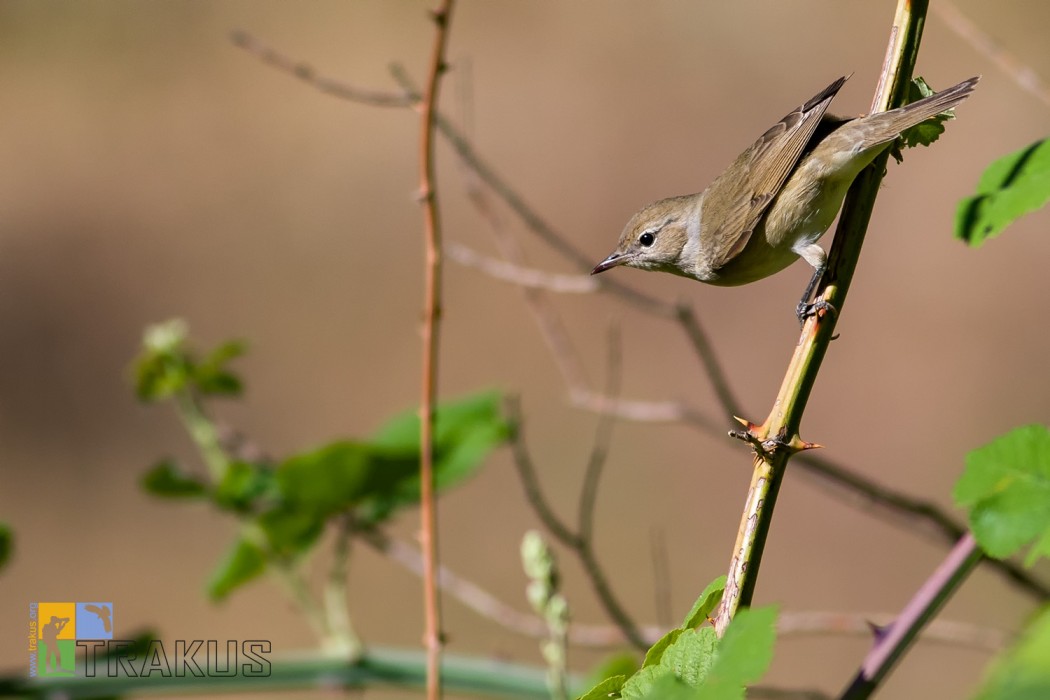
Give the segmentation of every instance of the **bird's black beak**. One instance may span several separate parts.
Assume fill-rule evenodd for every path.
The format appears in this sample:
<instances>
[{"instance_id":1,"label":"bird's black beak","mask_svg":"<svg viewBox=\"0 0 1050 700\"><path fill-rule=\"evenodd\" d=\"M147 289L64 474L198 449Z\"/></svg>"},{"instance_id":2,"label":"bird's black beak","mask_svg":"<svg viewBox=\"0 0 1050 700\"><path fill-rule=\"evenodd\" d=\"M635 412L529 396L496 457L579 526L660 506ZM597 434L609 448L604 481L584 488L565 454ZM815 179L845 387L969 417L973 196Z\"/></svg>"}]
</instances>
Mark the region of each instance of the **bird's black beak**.
<instances>
[{"instance_id":1,"label":"bird's black beak","mask_svg":"<svg viewBox=\"0 0 1050 700\"><path fill-rule=\"evenodd\" d=\"M625 264L629 258L627 254L618 252L614 252L593 268L591 275L597 274L617 266Z\"/></svg>"}]
</instances>

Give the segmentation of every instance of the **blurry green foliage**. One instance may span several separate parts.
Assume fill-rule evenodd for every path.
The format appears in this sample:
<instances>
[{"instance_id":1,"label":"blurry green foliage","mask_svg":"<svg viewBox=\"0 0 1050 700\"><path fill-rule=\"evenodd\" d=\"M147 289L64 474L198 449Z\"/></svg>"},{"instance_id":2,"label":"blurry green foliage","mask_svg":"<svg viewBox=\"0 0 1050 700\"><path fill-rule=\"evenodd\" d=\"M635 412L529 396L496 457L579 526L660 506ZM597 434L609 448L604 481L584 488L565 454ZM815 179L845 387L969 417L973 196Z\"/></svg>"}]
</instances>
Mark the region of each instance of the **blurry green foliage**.
<instances>
[{"instance_id":1,"label":"blurry green foliage","mask_svg":"<svg viewBox=\"0 0 1050 700\"><path fill-rule=\"evenodd\" d=\"M1001 558L1012 556L1028 545L1033 545L1028 555L1029 564L1039 557L1050 553L1050 431L1044 425L1030 425L1016 429L967 455L965 472L955 485L954 496L957 503L968 510L970 527L982 548L991 556Z\"/></svg>"},{"instance_id":2,"label":"blurry green foliage","mask_svg":"<svg viewBox=\"0 0 1050 700\"><path fill-rule=\"evenodd\" d=\"M1040 208L1050 201L1050 141L1043 139L994 161L986 168L979 181L976 194L961 201L957 210L955 224L955 236L974 248L982 245L987 239L995 237L1014 221L1024 215Z\"/></svg>"},{"instance_id":3,"label":"blurry green foliage","mask_svg":"<svg viewBox=\"0 0 1050 700\"><path fill-rule=\"evenodd\" d=\"M338 517L345 526L361 529L375 527L404 508L414 506L420 498L420 422L414 409L395 416L370 438L358 440L342 439L289 456L276 463L246 461L229 457L218 482L186 472L170 460L161 461L142 476L143 489L158 497L203 500L240 517L245 529L212 577L207 590L217 600L264 572L275 558L290 562L307 553L318 541L328 524ZM227 342L200 358L188 344L186 325L174 321L152 327L145 333L143 353L134 364L137 395L145 401L207 397L240 393L243 384L227 365L245 352L243 343ZM490 390L438 405L434 433L434 472L438 491L454 486L476 472L489 452L507 439L511 431L501 412L501 395Z\"/></svg>"}]
</instances>

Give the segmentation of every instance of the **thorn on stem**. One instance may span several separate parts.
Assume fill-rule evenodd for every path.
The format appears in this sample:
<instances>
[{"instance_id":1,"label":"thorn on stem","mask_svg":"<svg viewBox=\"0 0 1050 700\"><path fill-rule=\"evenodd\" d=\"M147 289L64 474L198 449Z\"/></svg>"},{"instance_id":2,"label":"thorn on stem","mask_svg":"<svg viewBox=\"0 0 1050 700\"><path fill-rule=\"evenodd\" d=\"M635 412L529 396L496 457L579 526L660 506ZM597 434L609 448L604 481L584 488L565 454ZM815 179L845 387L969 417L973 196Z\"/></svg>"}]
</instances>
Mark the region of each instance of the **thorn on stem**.
<instances>
[{"instance_id":1,"label":"thorn on stem","mask_svg":"<svg viewBox=\"0 0 1050 700\"><path fill-rule=\"evenodd\" d=\"M814 449L824 449L823 445L816 443L801 440L797 435L785 445L794 453Z\"/></svg>"},{"instance_id":2,"label":"thorn on stem","mask_svg":"<svg viewBox=\"0 0 1050 700\"><path fill-rule=\"evenodd\" d=\"M892 622L886 625L878 625L868 620L867 624L873 636L875 645L880 643L892 630L893 626Z\"/></svg>"}]
</instances>

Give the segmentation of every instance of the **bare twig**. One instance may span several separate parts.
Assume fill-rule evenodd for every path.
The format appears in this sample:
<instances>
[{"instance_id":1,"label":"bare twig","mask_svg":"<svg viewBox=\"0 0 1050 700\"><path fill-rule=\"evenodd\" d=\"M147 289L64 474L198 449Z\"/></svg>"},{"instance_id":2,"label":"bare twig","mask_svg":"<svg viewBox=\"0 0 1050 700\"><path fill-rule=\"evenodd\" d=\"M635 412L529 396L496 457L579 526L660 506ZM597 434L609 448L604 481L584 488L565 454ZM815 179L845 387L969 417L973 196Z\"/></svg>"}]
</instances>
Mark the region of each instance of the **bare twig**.
<instances>
[{"instance_id":1,"label":"bare twig","mask_svg":"<svg viewBox=\"0 0 1050 700\"><path fill-rule=\"evenodd\" d=\"M586 386L588 382L582 362L571 341L560 317L548 300L543 289L521 286L521 293L539 327L541 336L547 344L552 356L563 379L568 386ZM476 176L466 178L468 197L488 224L497 244L505 258L514 265L523 266L525 262L524 255L516 239L506 231L502 221L491 204L485 190L478 186L478 178L475 171L470 169L466 160L460 159L461 165L468 166L466 172Z\"/></svg>"},{"instance_id":2,"label":"bare twig","mask_svg":"<svg viewBox=\"0 0 1050 700\"><path fill-rule=\"evenodd\" d=\"M895 623L896 615L885 613L839 613L823 611L785 611L778 617L777 626L778 636L830 635L871 636L873 627L877 629L888 629ZM934 620L921 633L921 640L926 643L985 651L995 653L1005 648L1013 636L998 629L987 628L968 623L948 620Z\"/></svg>"},{"instance_id":3,"label":"bare twig","mask_svg":"<svg viewBox=\"0 0 1050 700\"><path fill-rule=\"evenodd\" d=\"M669 560L665 535L662 529L654 526L650 530L650 545L654 583L653 588L657 625L663 628L671 628L672 624L671 587L671 580Z\"/></svg>"},{"instance_id":4,"label":"bare twig","mask_svg":"<svg viewBox=\"0 0 1050 700\"><path fill-rule=\"evenodd\" d=\"M534 615L521 612L512 606L500 600L480 586L444 566L440 566L438 579L441 589L481 616L512 632L532 638L541 638L548 633L545 622ZM377 551L416 575L422 576L422 557L417 548L375 530L360 533L365 542ZM574 622L570 628L569 639L572 644L587 647L609 648L622 645L626 640L620 628L608 625L590 625ZM656 641L665 631L655 626L649 626L639 629L646 640Z\"/></svg>"},{"instance_id":5,"label":"bare twig","mask_svg":"<svg viewBox=\"0 0 1050 700\"><path fill-rule=\"evenodd\" d=\"M443 0L432 16L436 28L425 89L421 103L420 172L420 197L424 215L425 255L425 292L422 337L423 346L422 391L420 414L421 434L421 542L424 561L423 579L425 624L424 644L427 658L427 700L438 700L441 695L440 663L442 640L440 605L437 583L437 524L434 467L434 433L441 303L441 252L442 244L434 162L434 123L441 76L446 67L444 58L454 0Z\"/></svg>"},{"instance_id":6,"label":"bare twig","mask_svg":"<svg viewBox=\"0 0 1050 700\"><path fill-rule=\"evenodd\" d=\"M480 158L464 135L444 115L438 115L437 126L463 161L523 220L530 231L583 272L589 272L593 265L588 254L580 250L559 233L533 209L527 205L518 193L496 173L494 169ZM617 281L600 279L598 283L601 288L611 290L626 301L650 313L665 317L673 317L675 313L674 305L636 290ZM401 65L395 64L391 68L392 75L409 96L419 94L411 80Z\"/></svg>"},{"instance_id":7,"label":"bare twig","mask_svg":"<svg viewBox=\"0 0 1050 700\"><path fill-rule=\"evenodd\" d=\"M701 360L706 375L712 385L724 413L729 416L736 416L742 413L741 406L731 390L725 372L717 358L714 349L693 308L687 304L682 302L677 305L675 318L686 335L697 355Z\"/></svg>"},{"instance_id":8,"label":"bare twig","mask_svg":"<svg viewBox=\"0 0 1050 700\"><path fill-rule=\"evenodd\" d=\"M526 448L522 432L522 422L520 406L516 399L509 399L507 403L508 420L512 426L511 446L515 465L524 486L527 498L543 524L558 541L575 552L589 579L602 606L630 644L643 651L648 648L649 644L613 593L610 583L595 554L592 541L584 538L582 532L573 532L553 511L543 497L534 466ZM593 531L589 525L586 530L588 535Z\"/></svg>"},{"instance_id":9,"label":"bare twig","mask_svg":"<svg viewBox=\"0 0 1050 700\"><path fill-rule=\"evenodd\" d=\"M1046 106L1050 106L1050 89L1031 66L1024 64L1006 47L998 42L962 13L956 5L948 0L941 0L933 4L932 9L949 28L978 51L994 62L997 66L1001 70L1019 86L1037 98Z\"/></svg>"},{"instance_id":10,"label":"bare twig","mask_svg":"<svg viewBox=\"0 0 1050 700\"><path fill-rule=\"evenodd\" d=\"M492 277L526 288L535 288L557 293L591 293L598 290L597 278L579 275L561 275L530 268L526 268L507 262L486 257L464 245L448 242L445 251L451 259L463 266L477 269Z\"/></svg>"},{"instance_id":11,"label":"bare twig","mask_svg":"<svg viewBox=\"0 0 1050 700\"><path fill-rule=\"evenodd\" d=\"M307 63L295 61L286 55L264 44L244 30L234 30L230 36L232 43L254 55L266 64L290 75L312 86L322 92L339 98L374 106L403 108L412 106L419 102L419 98L406 96L403 92L374 90L355 86L345 82L320 75Z\"/></svg>"},{"instance_id":12,"label":"bare twig","mask_svg":"<svg viewBox=\"0 0 1050 700\"><path fill-rule=\"evenodd\" d=\"M590 546L594 536L594 515L600 478L607 458L614 422L611 414L604 414L599 417L592 448L584 474L578 505L577 530L580 541ZM612 397L618 396L621 379L622 357L619 330L613 325L609 331L606 391Z\"/></svg>"},{"instance_id":13,"label":"bare twig","mask_svg":"<svg viewBox=\"0 0 1050 700\"><path fill-rule=\"evenodd\" d=\"M534 615L522 612L501 600L477 584L441 564L438 574L438 584L443 591L479 615L512 632L526 637L539 639L548 634L545 623ZM889 613L848 613L824 611L784 611L777 617L777 636L871 636L871 625L887 627L896 617ZM921 633L920 639L925 643L992 652L1004 649L1012 636L1002 631L957 621L935 620ZM356 531L362 541L387 558L418 577L423 575L422 555L417 547L392 537L382 531L371 529ZM579 647L612 648L622 645L626 640L621 629L611 625L591 625L574 622L570 630L570 642ZM639 625L639 633L651 645L666 632L670 623Z\"/></svg>"}]
</instances>

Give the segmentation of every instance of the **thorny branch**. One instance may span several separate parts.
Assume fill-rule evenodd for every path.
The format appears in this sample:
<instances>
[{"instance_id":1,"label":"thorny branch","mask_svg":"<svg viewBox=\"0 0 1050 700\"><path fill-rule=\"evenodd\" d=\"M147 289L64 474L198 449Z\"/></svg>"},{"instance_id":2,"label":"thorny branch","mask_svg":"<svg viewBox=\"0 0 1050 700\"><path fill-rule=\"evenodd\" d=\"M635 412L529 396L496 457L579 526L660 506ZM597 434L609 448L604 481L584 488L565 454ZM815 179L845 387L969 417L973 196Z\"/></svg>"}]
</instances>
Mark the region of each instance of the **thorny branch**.
<instances>
[{"instance_id":1,"label":"thorny branch","mask_svg":"<svg viewBox=\"0 0 1050 700\"><path fill-rule=\"evenodd\" d=\"M483 190L475 185L467 189L478 210L493 226L507 267L487 266L478 255L450 253L452 258L469 258L480 271L519 285L568 387L570 402L580 408L638 422L682 423L710 436L724 436L723 423L684 403L672 401L642 401L612 398L590 390L581 364L559 318L542 294L546 291L566 291L558 286L583 287L582 276L553 276L526 268L515 239L504 231L492 206L486 202ZM807 453L794 457L800 472L816 478L817 483L872 514L907 527L909 532L919 532L945 544L953 544L966 529L936 503L888 488L830 459ZM573 246L529 206L520 195L480 158L467 138L441 113L435 115L437 130L448 140L470 174L500 197L532 232L584 272L591 266L589 258ZM410 107L417 104L420 96L400 67L390 69L403 87L401 91L370 90L318 74L309 64L296 61L266 45L244 31L234 32L233 42L266 63L326 93L354 102L387 107ZM713 384L724 414L740 414L725 376L694 313L689 305L662 301L611 280L598 280L598 287L651 314L678 321L691 342ZM1050 598L1050 587L1013 562L986 559L983 564L994 568L1018 587L1040 599Z\"/></svg>"}]
</instances>

